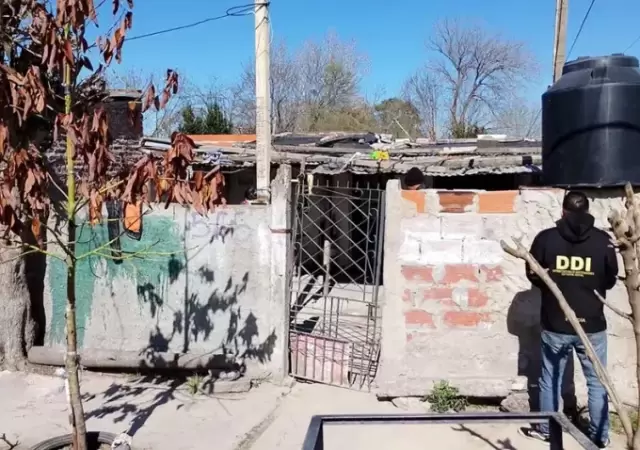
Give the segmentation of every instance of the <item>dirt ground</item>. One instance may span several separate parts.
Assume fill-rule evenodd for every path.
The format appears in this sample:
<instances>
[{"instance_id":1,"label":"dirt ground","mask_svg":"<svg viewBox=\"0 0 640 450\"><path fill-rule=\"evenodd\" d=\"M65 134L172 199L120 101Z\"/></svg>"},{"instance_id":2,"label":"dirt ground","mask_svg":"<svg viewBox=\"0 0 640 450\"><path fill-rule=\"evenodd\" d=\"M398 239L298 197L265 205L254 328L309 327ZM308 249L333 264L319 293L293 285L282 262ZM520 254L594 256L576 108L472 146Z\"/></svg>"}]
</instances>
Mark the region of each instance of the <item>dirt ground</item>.
<instances>
[{"instance_id":1,"label":"dirt ground","mask_svg":"<svg viewBox=\"0 0 640 450\"><path fill-rule=\"evenodd\" d=\"M265 383L245 393L192 396L184 386L170 381L159 381L154 379L84 373L82 382L89 429L120 433L127 430L134 434L133 442L136 449L207 450L214 447L219 450L300 450L311 416L315 414L376 413L397 413L401 411L389 402L380 402L371 394L315 384L297 384L283 387ZM518 434L518 425L403 425L339 426L326 427L325 449L380 450L392 448L411 450L428 448L453 449L541 450L548 447L544 444L526 439ZM67 432L67 406L63 380L59 377L31 374L0 372L0 396L2 403L0 410L0 431L12 442L19 441L18 449L27 449L41 441ZM567 450L580 449L567 435L564 442ZM622 440L616 435L612 448L623 450Z\"/></svg>"}]
</instances>

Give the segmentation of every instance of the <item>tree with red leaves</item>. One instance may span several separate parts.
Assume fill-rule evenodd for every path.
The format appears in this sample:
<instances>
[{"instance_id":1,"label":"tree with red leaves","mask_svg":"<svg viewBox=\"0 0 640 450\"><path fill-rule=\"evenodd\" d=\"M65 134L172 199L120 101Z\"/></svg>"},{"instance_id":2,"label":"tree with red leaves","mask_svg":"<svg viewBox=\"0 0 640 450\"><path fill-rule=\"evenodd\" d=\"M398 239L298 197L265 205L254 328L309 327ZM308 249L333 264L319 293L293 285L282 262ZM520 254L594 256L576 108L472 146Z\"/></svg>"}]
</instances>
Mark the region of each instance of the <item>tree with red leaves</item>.
<instances>
[{"instance_id":1,"label":"tree with red leaves","mask_svg":"<svg viewBox=\"0 0 640 450\"><path fill-rule=\"evenodd\" d=\"M0 254L0 283L7 309L6 320L12 321L0 335L0 350L6 363L17 368L25 361L25 353L34 341L34 322L27 288L25 262L33 255L59 259L66 264L67 277L66 332L67 355L65 363L69 384L73 449L86 450L86 431L78 375L75 280L77 261L85 256L76 254L76 240L79 218L86 211L91 225L104 221L102 214L104 201L121 201L125 205L151 202L150 193L165 197L167 206L172 202L191 205L203 215L219 203L220 172L215 170L189 179L189 167L193 161L195 144L185 135L174 132L171 149L161 159L147 154L127 172L113 175L110 165L115 160L110 151L111 139L107 114L100 105L106 94L103 81L104 69L114 60L120 63L126 34L133 24L133 1L111 0L115 25L108 36L102 36L91 46L85 36L89 28L98 24L98 15L93 0L57 0L55 11L46 0L5 0L0 3L0 156L0 222L4 247ZM164 87L159 91L151 84L141 97L142 110L161 109L178 89L178 73L168 69ZM51 143L51 139L66 139L66 175L61 183L57 181L43 154ZM99 51L100 65L95 70L88 54L95 45ZM57 225L51 225L54 210Z\"/></svg>"}]
</instances>

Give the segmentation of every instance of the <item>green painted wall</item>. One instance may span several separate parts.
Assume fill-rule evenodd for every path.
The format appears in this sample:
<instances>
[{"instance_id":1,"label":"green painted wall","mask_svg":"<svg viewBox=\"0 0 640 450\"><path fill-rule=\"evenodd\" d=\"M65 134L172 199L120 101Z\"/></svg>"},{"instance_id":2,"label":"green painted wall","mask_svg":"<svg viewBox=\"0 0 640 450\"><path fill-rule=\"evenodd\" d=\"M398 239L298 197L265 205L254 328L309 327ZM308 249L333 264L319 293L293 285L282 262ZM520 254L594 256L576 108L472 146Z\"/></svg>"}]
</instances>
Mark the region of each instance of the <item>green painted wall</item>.
<instances>
[{"instance_id":1,"label":"green painted wall","mask_svg":"<svg viewBox=\"0 0 640 450\"><path fill-rule=\"evenodd\" d=\"M185 266L183 235L173 218L155 215L148 215L143 217L143 232L141 240L137 241L126 236L120 238L122 250L125 254L149 250L149 255L128 259L117 265L112 259L95 256L82 259L77 266L76 283L78 342L79 346L83 345L86 324L90 321L96 283L112 286L122 280L127 279L132 280L137 288L137 295L141 305L147 302L151 318L164 301L165 293L169 283L174 282L179 273ZM49 284L52 300L52 308L49 338L50 344L64 343L66 292L66 267L64 263L51 257L48 262L49 266ZM91 227L86 224L79 227L76 255L80 256L109 242L106 223ZM107 248L103 253L111 254ZM112 301L119 301L114 296Z\"/></svg>"}]
</instances>

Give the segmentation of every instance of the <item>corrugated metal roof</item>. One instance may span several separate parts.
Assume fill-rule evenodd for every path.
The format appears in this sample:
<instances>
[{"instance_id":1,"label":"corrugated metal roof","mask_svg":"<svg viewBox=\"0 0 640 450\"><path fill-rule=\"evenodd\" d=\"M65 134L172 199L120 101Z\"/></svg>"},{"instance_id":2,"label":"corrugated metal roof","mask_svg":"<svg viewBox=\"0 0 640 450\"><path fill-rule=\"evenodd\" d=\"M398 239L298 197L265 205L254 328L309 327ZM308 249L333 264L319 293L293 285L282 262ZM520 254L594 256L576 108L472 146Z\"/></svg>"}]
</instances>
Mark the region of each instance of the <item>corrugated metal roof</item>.
<instances>
[{"instance_id":1,"label":"corrugated metal roof","mask_svg":"<svg viewBox=\"0 0 640 450\"><path fill-rule=\"evenodd\" d=\"M297 141L300 136L289 135L284 142L298 142L298 145L278 144L278 139L274 139L272 157L273 164L282 163L305 166L306 170L317 173L332 174L347 172L368 174L373 173L404 173L413 167L418 167L428 176L453 176L514 173L535 173L541 170L541 147L538 141L518 139L470 139L415 143L405 142L384 142L380 139L370 144L372 133L342 133L318 138L314 144L310 145L306 136ZM251 167L255 165L255 142L231 145L223 142L215 144L208 140L197 142L197 160L204 165L218 164L224 167ZM169 141L155 139L146 139L141 143L144 150L162 152L169 148ZM383 150L389 159L379 160L374 157L375 150ZM357 143L343 148L340 143Z\"/></svg>"}]
</instances>

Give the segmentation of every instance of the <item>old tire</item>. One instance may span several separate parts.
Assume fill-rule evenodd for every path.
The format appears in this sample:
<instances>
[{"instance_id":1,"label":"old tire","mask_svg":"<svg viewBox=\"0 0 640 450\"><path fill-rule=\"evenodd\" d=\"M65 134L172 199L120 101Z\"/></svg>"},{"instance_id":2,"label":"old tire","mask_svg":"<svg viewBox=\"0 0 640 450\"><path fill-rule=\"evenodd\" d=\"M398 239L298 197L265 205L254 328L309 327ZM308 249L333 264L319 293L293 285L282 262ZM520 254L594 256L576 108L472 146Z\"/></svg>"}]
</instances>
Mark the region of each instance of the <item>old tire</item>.
<instances>
[{"instance_id":1,"label":"old tire","mask_svg":"<svg viewBox=\"0 0 640 450\"><path fill-rule=\"evenodd\" d=\"M87 432L87 442L88 450L97 450L101 444L112 444L118 435L106 432ZM64 447L72 445L72 436L70 434L49 439L34 446L31 450L59 450Z\"/></svg>"}]
</instances>

